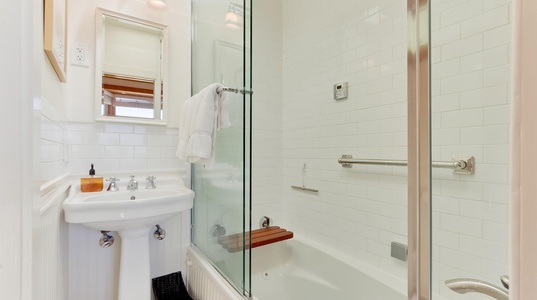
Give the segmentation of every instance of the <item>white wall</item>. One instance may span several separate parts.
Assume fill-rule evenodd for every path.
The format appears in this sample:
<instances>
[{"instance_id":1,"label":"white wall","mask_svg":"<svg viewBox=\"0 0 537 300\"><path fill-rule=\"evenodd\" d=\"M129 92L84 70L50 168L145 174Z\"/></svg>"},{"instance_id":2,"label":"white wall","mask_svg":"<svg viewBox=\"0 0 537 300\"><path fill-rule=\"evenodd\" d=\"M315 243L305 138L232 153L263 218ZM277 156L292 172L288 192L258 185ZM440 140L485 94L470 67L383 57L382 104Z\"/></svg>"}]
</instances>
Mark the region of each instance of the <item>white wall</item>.
<instances>
[{"instance_id":1,"label":"white wall","mask_svg":"<svg viewBox=\"0 0 537 300\"><path fill-rule=\"evenodd\" d=\"M41 102L40 143L39 147L40 161L40 185L46 185L68 174L68 157L67 124L64 113L62 114L48 99L43 96ZM48 64L48 61L44 61L44 64Z\"/></svg>"},{"instance_id":2,"label":"white wall","mask_svg":"<svg viewBox=\"0 0 537 300\"><path fill-rule=\"evenodd\" d=\"M169 1L170 8L168 12L162 13L149 9L144 1L139 0L135 1L115 1L94 0L79 2L69 6L69 33L68 41L89 44L90 67L68 65L68 82L66 90L66 98L67 116L69 121L84 122L93 122L94 103L95 95L94 89L95 75L94 61L95 49L95 8L99 7L144 19L167 25L169 29L169 60L168 64L169 78L169 104L170 110L168 127L177 127L179 123L178 118L179 109L182 102L190 96L190 33L189 29L190 7L190 1L183 0L179 1Z\"/></svg>"},{"instance_id":3,"label":"white wall","mask_svg":"<svg viewBox=\"0 0 537 300\"><path fill-rule=\"evenodd\" d=\"M116 171L143 171L148 172L152 170L174 170L185 169L185 164L175 157L178 141L178 129L155 126L144 126L128 124L94 123L88 123L70 122L68 126L68 166L71 174L87 176L90 164L94 164L97 176L103 172L112 173Z\"/></svg>"},{"instance_id":4,"label":"white wall","mask_svg":"<svg viewBox=\"0 0 537 300\"><path fill-rule=\"evenodd\" d=\"M44 53L41 74L43 102L42 117L43 122L41 150L41 174L43 184L70 171L76 174L86 174L89 162L96 161L102 162L101 171L122 170L175 169L184 167L179 161L173 158L172 152L176 142L178 119L178 110L182 102L190 96L190 33L189 29L190 1L176 1L170 4L170 10L165 13L156 12L148 8L143 1L119 1L114 2L94 0L69 5L68 19L68 46L75 42L88 44L89 67L70 64L67 57L67 83L63 84L59 82ZM139 126L99 123L94 123L94 87L95 75L94 71L95 37L95 7L100 7L168 25L170 30L169 55L170 108L168 128L153 126Z\"/></svg>"},{"instance_id":5,"label":"white wall","mask_svg":"<svg viewBox=\"0 0 537 300\"><path fill-rule=\"evenodd\" d=\"M305 186L318 189L320 193L307 193L284 188L284 219L290 229L342 252L402 278L406 278L406 264L390 257L390 241L406 243L407 185L406 168L365 166L355 166L351 169L344 169L336 161L343 154L350 154L357 158L398 159L407 160L406 144L406 7L403 1L341 1L306 3L302 1L285 1L283 8L283 101L283 127L284 183L288 185L301 183L302 164L306 163ZM333 85L340 82L348 82L349 96L347 100L335 101L332 96Z\"/></svg>"},{"instance_id":6,"label":"white wall","mask_svg":"<svg viewBox=\"0 0 537 300\"><path fill-rule=\"evenodd\" d=\"M499 285L499 276L508 274L509 217L509 148L511 60L511 1L481 1L471 0L458 3L451 1L432 1L432 86L433 160L449 160L456 155L473 155L476 159L476 173L471 176L458 176L433 172L433 290L451 299L473 299L457 295L445 287L444 280L460 277L477 278Z\"/></svg>"},{"instance_id":7,"label":"white wall","mask_svg":"<svg viewBox=\"0 0 537 300\"><path fill-rule=\"evenodd\" d=\"M38 58L34 39L41 34L38 21L39 5L39 1L26 0L19 1L1 10L0 14L2 45L0 49L0 64L2 68L0 75L0 92L4 108L0 113L0 130L4 145L0 150L0 158L3 171L1 176L0 187L2 191L0 217L0 234L10 239L0 243L0 299L32 299L33 283L32 270L33 266L32 249L33 202L37 195L37 174L34 169L34 125L39 121L34 118L34 105L38 98Z\"/></svg>"},{"instance_id":8,"label":"white wall","mask_svg":"<svg viewBox=\"0 0 537 300\"><path fill-rule=\"evenodd\" d=\"M351 169L343 169L336 161L341 154L351 154L357 158L406 159L406 85L406 2L392 0L376 1L316 1L283 1L283 95L284 221L290 229L330 246L341 252L405 279L407 265L390 257L390 241L406 242L407 228L407 185L406 168L393 167L355 166ZM432 2L432 59L433 159L449 161L456 155L472 155L476 157L476 173L471 176L452 175L448 170L433 170L433 292L455 300L458 295L444 288L443 280L458 277L480 278L498 285L499 275L507 274L508 189L509 65L510 1L436 1ZM343 81L349 82L349 99L335 102L332 98L332 85ZM286 186L301 183L301 171L303 163L307 163L305 186L320 190L318 195L291 190ZM466 300L481 296L464 295Z\"/></svg>"},{"instance_id":9,"label":"white wall","mask_svg":"<svg viewBox=\"0 0 537 300\"><path fill-rule=\"evenodd\" d=\"M273 224L279 226L283 225L283 201L282 189L289 189L289 186L283 186L281 171L283 167L282 150L282 58L282 0L253 0L252 9L254 15L252 47L253 51L252 57L253 61L252 73L254 94L253 98L252 113L253 122L252 127L253 132L252 149L252 207L253 211L252 218L254 229L258 228L259 219L263 216L267 216L273 219Z\"/></svg>"}]
</instances>

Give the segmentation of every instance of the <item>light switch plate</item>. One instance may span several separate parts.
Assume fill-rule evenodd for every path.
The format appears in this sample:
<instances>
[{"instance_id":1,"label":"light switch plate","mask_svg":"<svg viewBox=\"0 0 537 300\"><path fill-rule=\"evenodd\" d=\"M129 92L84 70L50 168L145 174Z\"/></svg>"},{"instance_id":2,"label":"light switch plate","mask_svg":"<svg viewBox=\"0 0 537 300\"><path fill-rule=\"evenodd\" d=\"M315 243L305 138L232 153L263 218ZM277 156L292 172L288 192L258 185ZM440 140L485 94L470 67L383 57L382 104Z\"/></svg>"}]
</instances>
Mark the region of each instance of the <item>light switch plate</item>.
<instances>
[{"instance_id":1,"label":"light switch plate","mask_svg":"<svg viewBox=\"0 0 537 300\"><path fill-rule=\"evenodd\" d=\"M348 98L348 82L341 82L343 83L338 83L334 85L334 100L339 100Z\"/></svg>"}]
</instances>

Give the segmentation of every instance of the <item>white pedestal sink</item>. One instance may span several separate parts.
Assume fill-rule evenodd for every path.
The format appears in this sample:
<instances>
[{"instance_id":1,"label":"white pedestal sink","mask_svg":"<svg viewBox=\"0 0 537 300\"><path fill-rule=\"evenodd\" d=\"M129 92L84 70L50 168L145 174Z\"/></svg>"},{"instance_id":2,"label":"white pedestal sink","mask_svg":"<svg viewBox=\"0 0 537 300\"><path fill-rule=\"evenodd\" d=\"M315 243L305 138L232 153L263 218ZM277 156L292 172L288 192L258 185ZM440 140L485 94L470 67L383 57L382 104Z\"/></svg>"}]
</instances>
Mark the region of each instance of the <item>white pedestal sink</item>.
<instances>
[{"instance_id":1,"label":"white pedestal sink","mask_svg":"<svg viewBox=\"0 0 537 300\"><path fill-rule=\"evenodd\" d=\"M81 192L78 184L73 184L70 189L68 198L63 202L66 223L78 223L93 229L118 232L122 240L119 277L118 300L149 300L151 296L150 261L149 252L149 241L150 231L153 226L182 212L191 209L193 204L194 192L184 186L182 180L160 180L157 184L157 188L148 190L142 188L134 191L126 190L126 186L120 187L120 191L112 192L107 191L88 193Z\"/></svg>"}]
</instances>

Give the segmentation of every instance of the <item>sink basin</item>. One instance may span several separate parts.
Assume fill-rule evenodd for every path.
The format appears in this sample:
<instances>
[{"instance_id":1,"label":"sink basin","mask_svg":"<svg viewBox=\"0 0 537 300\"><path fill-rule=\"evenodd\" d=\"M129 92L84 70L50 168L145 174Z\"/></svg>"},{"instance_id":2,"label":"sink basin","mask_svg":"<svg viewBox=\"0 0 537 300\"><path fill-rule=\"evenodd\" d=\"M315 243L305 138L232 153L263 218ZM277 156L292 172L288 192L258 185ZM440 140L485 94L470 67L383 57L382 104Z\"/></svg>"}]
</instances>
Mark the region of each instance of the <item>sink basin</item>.
<instances>
[{"instance_id":1,"label":"sink basin","mask_svg":"<svg viewBox=\"0 0 537 300\"><path fill-rule=\"evenodd\" d=\"M66 223L79 223L96 230L118 231L141 228L154 225L174 216L178 213L192 208L194 195L193 191L185 187L179 179L175 182L170 182L166 185L160 184L157 189L148 190L143 188L132 191L124 189L116 192L110 192L106 191L86 193L81 192L78 185L72 185L69 191L69 195L63 205Z\"/></svg>"},{"instance_id":2,"label":"sink basin","mask_svg":"<svg viewBox=\"0 0 537 300\"><path fill-rule=\"evenodd\" d=\"M151 290L149 240L150 232L153 226L182 212L191 209L193 205L194 192L185 187L181 179L158 180L156 189L145 189L141 187L137 190L127 190L125 186L118 185L120 190L115 192L106 191L85 193L81 191L78 184L73 184L70 188L68 197L63 204L66 222L81 224L92 229L106 231L117 231L121 238L121 247L118 292L117 300L151 299Z\"/></svg>"}]
</instances>

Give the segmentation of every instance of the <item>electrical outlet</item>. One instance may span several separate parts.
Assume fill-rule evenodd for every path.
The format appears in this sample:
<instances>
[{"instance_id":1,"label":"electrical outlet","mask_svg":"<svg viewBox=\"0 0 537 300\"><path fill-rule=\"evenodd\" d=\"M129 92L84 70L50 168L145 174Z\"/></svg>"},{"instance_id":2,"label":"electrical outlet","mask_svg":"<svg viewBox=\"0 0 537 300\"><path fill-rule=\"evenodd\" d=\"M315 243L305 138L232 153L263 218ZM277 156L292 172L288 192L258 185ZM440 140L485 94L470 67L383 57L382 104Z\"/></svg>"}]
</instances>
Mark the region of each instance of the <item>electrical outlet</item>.
<instances>
[{"instance_id":1,"label":"electrical outlet","mask_svg":"<svg viewBox=\"0 0 537 300\"><path fill-rule=\"evenodd\" d=\"M73 42L71 45L71 64L74 65L89 67L89 53L88 48L89 48L87 44Z\"/></svg>"}]
</instances>

